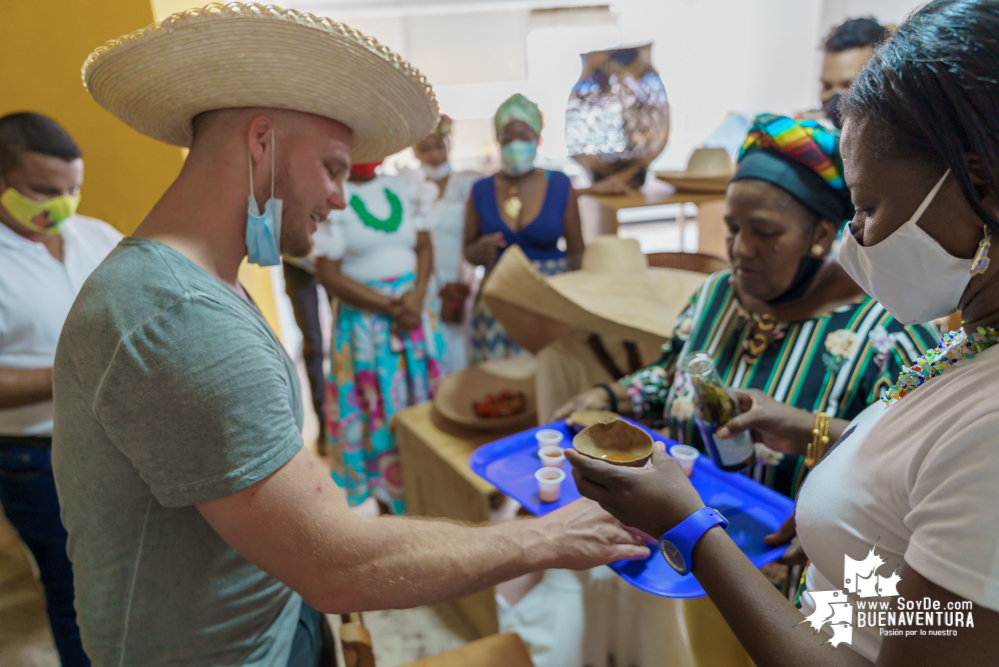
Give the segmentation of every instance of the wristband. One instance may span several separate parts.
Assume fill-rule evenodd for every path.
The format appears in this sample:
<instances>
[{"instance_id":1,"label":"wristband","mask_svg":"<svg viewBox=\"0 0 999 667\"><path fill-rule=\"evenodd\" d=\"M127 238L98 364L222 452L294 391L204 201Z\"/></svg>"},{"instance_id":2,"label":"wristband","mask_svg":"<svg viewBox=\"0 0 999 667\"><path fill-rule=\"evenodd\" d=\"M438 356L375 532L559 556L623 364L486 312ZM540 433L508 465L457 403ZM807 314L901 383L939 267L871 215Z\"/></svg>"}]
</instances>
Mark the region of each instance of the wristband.
<instances>
[{"instance_id":1,"label":"wristband","mask_svg":"<svg viewBox=\"0 0 999 667\"><path fill-rule=\"evenodd\" d=\"M692 552L696 544L705 533L716 525L721 525L724 529L728 527L728 522L721 513L711 507L703 507L686 518L661 537L659 543L661 553L669 565L678 573L684 576L690 573L692 566Z\"/></svg>"}]
</instances>

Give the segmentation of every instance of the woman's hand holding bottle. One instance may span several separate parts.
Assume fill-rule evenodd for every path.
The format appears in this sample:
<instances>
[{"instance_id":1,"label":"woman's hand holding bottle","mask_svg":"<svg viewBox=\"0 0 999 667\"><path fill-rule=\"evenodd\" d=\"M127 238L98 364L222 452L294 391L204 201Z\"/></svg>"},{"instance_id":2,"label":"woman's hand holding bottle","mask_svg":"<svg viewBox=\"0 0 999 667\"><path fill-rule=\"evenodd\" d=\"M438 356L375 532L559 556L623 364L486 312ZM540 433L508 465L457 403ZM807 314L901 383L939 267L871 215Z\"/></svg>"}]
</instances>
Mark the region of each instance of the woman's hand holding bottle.
<instances>
[{"instance_id":1,"label":"woman's hand holding bottle","mask_svg":"<svg viewBox=\"0 0 999 667\"><path fill-rule=\"evenodd\" d=\"M729 391L737 400L742 413L729 421L717 430L717 436L724 439L731 438L745 431L750 431L754 442L762 442L775 451L792 454L804 454L812 437L812 432L815 422L815 415L810 412L789 406L774 399L760 390L752 389L733 389Z\"/></svg>"}]
</instances>

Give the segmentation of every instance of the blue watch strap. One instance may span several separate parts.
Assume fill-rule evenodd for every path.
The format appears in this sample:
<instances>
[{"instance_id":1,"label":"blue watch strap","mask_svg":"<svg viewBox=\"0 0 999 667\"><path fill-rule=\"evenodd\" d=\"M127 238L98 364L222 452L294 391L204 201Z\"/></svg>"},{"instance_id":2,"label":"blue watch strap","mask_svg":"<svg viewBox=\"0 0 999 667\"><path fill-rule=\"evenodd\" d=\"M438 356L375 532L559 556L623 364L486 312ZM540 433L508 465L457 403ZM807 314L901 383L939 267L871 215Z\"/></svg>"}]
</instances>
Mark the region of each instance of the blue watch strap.
<instances>
[{"instance_id":1,"label":"blue watch strap","mask_svg":"<svg viewBox=\"0 0 999 667\"><path fill-rule=\"evenodd\" d=\"M692 570L692 550L702 536L710 529L717 525L727 528L728 522L721 513L711 507L705 507L696 511L663 535L660 539L660 550L667 563L681 575L687 575Z\"/></svg>"}]
</instances>

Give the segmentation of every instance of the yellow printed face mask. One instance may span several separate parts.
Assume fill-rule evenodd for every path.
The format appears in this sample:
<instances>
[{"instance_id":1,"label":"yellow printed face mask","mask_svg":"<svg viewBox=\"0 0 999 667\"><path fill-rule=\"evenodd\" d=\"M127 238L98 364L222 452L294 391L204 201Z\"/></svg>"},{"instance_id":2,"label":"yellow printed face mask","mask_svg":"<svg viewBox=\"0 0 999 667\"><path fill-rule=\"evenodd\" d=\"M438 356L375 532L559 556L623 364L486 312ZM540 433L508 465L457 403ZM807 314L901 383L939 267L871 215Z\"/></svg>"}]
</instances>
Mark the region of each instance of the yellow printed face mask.
<instances>
[{"instance_id":1,"label":"yellow printed face mask","mask_svg":"<svg viewBox=\"0 0 999 667\"><path fill-rule=\"evenodd\" d=\"M63 223L76 212L80 199L79 195L60 195L41 202L29 199L13 188L8 187L0 197L0 204L21 224L30 230L36 232L50 234L58 234Z\"/></svg>"}]
</instances>

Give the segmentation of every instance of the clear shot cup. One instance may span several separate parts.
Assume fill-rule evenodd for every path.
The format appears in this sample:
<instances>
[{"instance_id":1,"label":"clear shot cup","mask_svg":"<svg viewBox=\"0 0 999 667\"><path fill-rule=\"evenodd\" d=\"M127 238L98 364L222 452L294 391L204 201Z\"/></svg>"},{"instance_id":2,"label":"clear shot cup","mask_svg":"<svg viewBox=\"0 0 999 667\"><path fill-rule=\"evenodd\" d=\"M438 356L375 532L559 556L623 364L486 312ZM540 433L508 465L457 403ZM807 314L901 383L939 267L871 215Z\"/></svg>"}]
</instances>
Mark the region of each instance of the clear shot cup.
<instances>
[{"instance_id":1,"label":"clear shot cup","mask_svg":"<svg viewBox=\"0 0 999 667\"><path fill-rule=\"evenodd\" d=\"M669 454L679 462L685 473L689 477L692 475L694 464L700 453L695 448L685 445L677 445L670 447Z\"/></svg>"},{"instance_id":2,"label":"clear shot cup","mask_svg":"<svg viewBox=\"0 0 999 667\"><path fill-rule=\"evenodd\" d=\"M563 432L553 429L543 429L536 432L536 438L539 451L542 448L549 446L560 446L564 438Z\"/></svg>"},{"instance_id":3,"label":"clear shot cup","mask_svg":"<svg viewBox=\"0 0 999 667\"><path fill-rule=\"evenodd\" d=\"M535 472L535 476L539 485L539 495L541 502L550 503L558 501L560 494L561 485L565 478L565 472L559 468L543 467Z\"/></svg>"},{"instance_id":4,"label":"clear shot cup","mask_svg":"<svg viewBox=\"0 0 999 667\"><path fill-rule=\"evenodd\" d=\"M564 449L558 446L546 446L539 449L539 454L543 467L560 468L565 460Z\"/></svg>"}]
</instances>

